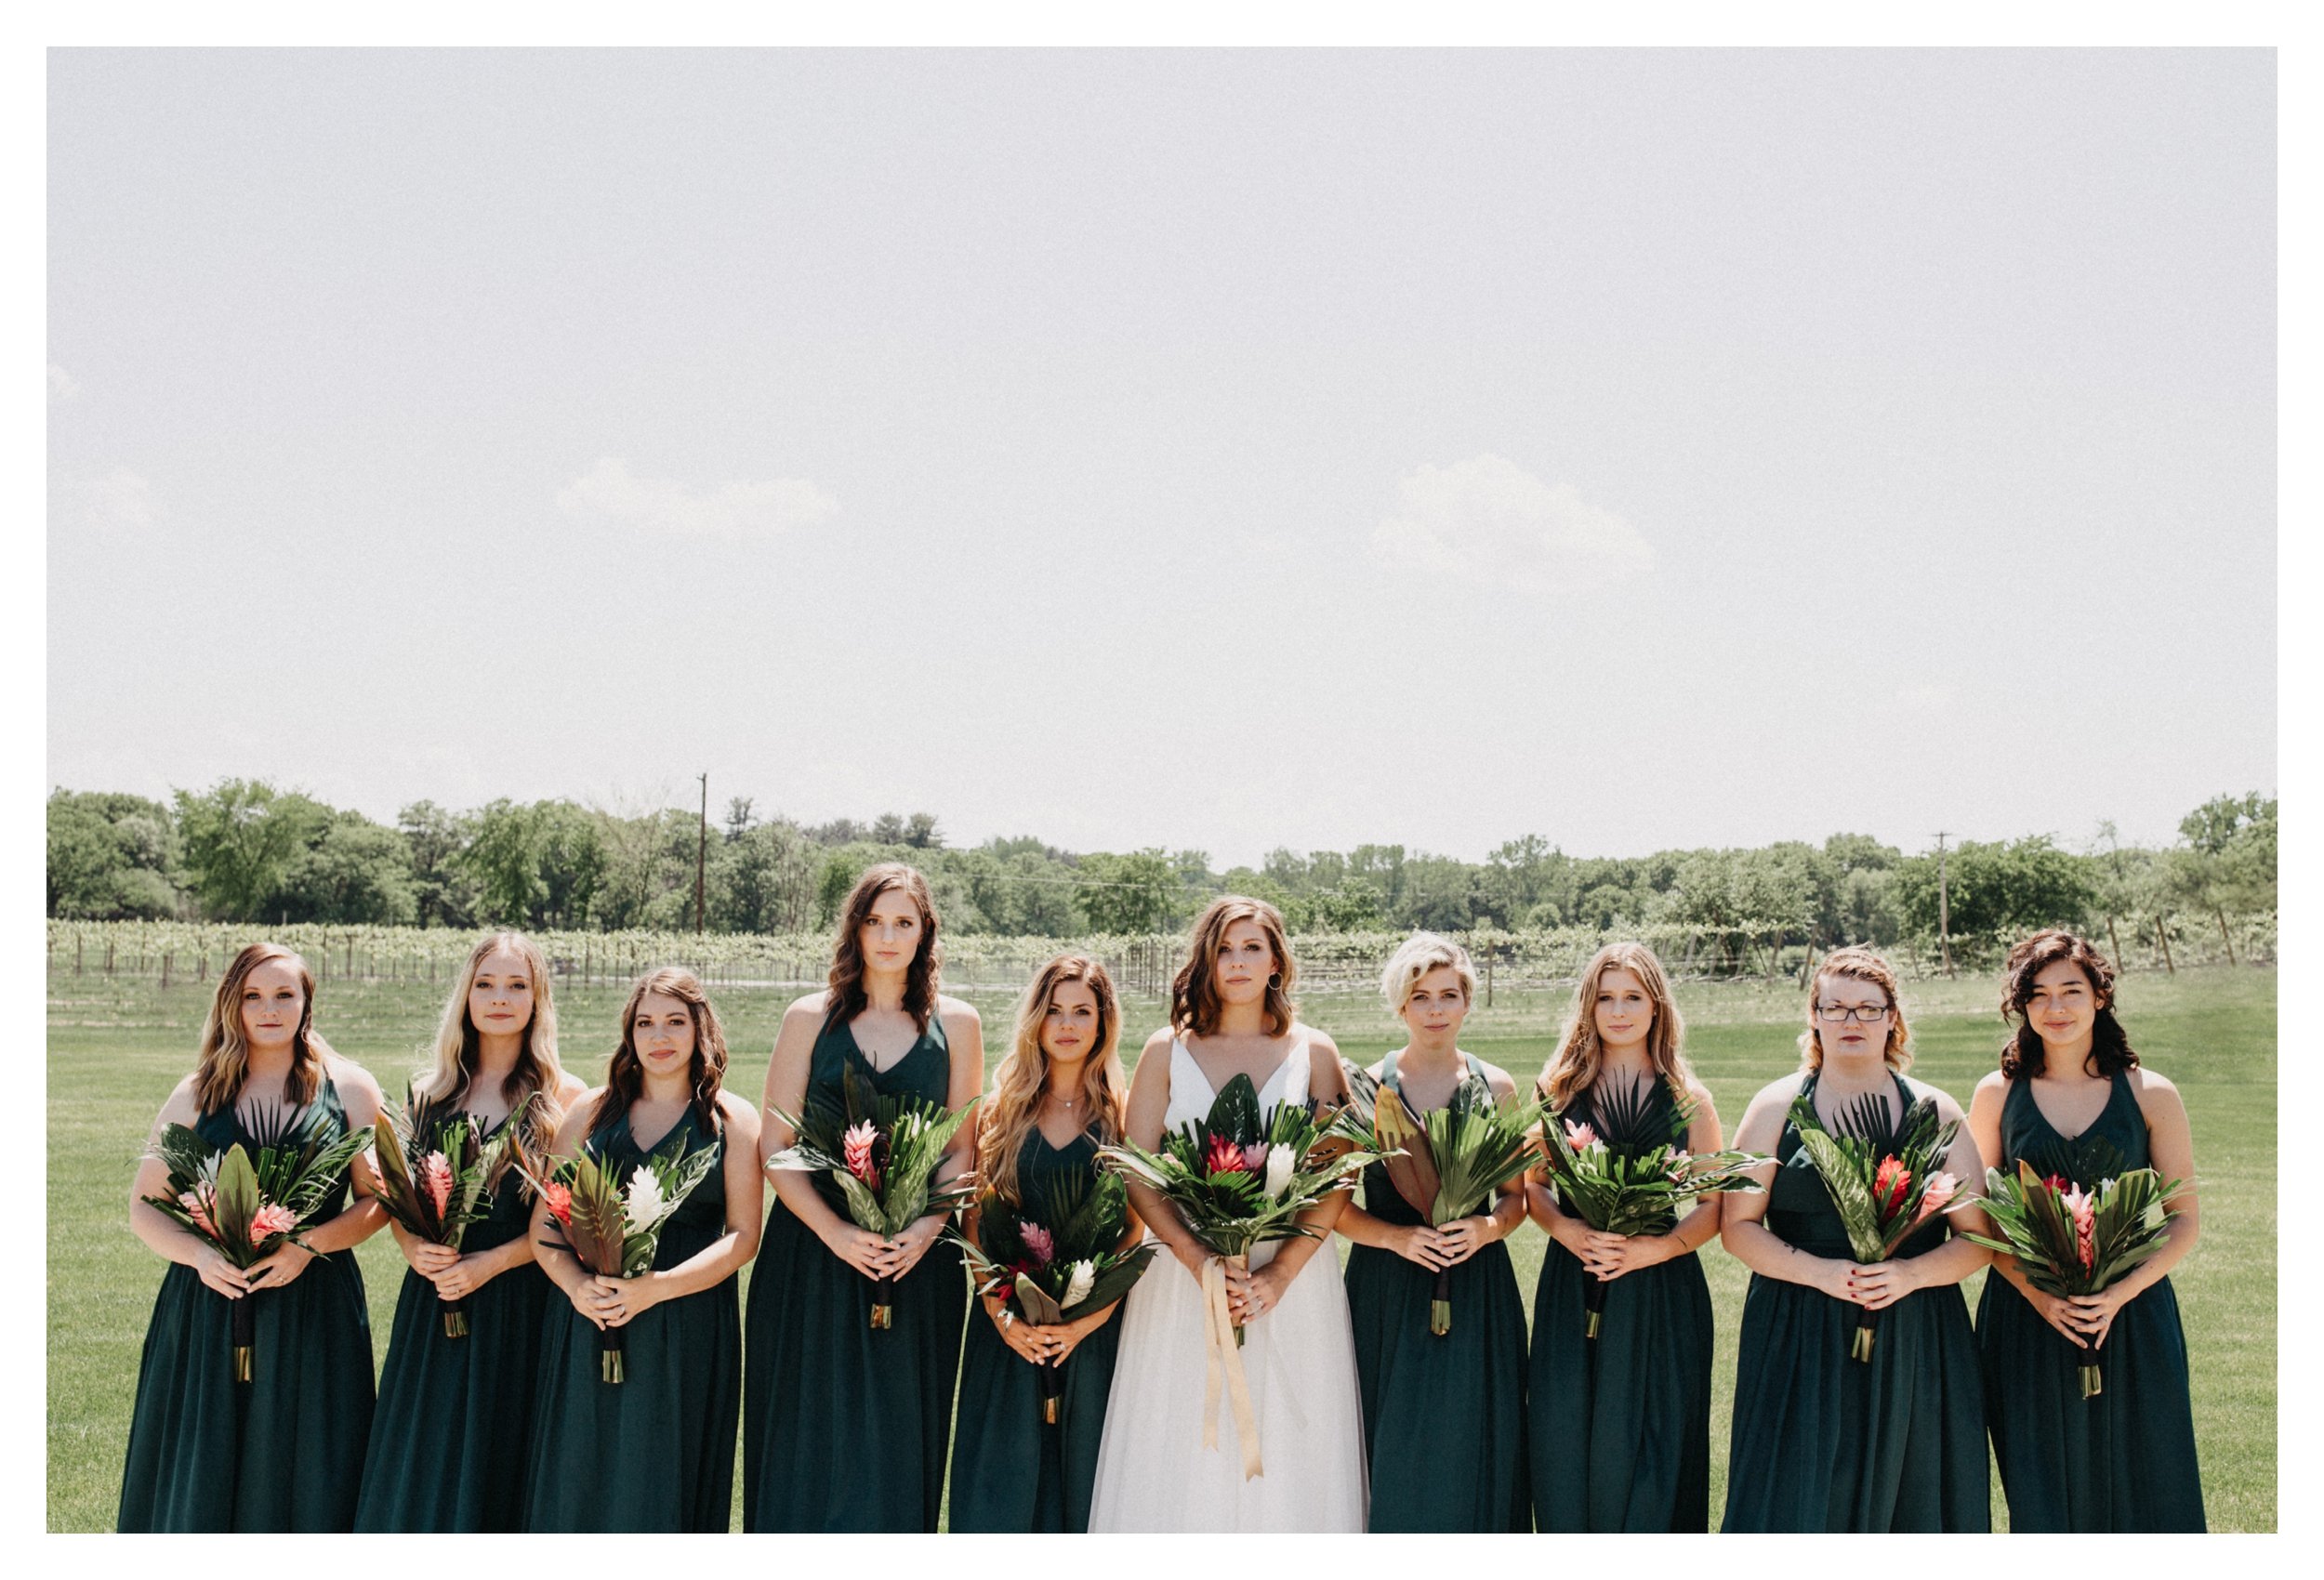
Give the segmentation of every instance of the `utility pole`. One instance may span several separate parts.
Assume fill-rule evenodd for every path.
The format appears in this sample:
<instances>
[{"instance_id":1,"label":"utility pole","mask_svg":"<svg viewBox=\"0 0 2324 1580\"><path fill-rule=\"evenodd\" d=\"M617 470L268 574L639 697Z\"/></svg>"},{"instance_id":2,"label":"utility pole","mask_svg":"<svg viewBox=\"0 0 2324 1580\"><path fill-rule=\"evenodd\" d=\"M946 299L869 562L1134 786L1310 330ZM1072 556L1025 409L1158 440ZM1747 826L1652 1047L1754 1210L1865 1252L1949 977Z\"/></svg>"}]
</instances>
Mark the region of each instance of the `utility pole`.
<instances>
[{"instance_id":1,"label":"utility pole","mask_svg":"<svg viewBox=\"0 0 2324 1580\"><path fill-rule=\"evenodd\" d=\"M1939 831L1936 835L1940 862L1940 886L1939 905L1940 948L1944 969L1948 979L1955 977L1955 969L1949 952L1948 925L1948 892L1947 858L1945 842L1949 831Z\"/></svg>"},{"instance_id":2,"label":"utility pole","mask_svg":"<svg viewBox=\"0 0 2324 1580\"><path fill-rule=\"evenodd\" d=\"M701 935L705 930L705 876L706 866L706 770L698 776L701 783L701 804L695 903L697 934Z\"/></svg>"}]
</instances>

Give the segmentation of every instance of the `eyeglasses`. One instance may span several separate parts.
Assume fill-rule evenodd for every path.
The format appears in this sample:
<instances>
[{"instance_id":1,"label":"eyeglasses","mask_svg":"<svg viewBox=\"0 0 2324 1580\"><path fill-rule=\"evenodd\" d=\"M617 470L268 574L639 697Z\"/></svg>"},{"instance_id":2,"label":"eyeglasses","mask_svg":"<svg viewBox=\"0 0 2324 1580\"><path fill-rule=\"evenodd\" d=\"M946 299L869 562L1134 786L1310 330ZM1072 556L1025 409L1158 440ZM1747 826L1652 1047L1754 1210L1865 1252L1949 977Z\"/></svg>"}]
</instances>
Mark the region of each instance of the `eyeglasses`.
<instances>
[{"instance_id":1,"label":"eyeglasses","mask_svg":"<svg viewBox=\"0 0 2324 1580\"><path fill-rule=\"evenodd\" d=\"M1820 1004L1816 1007L1819 1016L1826 1022L1843 1023L1852 1020L1864 1023L1874 1023L1885 1018L1890 1013L1891 1006L1885 1004L1878 1006L1846 1006L1835 1004Z\"/></svg>"}]
</instances>

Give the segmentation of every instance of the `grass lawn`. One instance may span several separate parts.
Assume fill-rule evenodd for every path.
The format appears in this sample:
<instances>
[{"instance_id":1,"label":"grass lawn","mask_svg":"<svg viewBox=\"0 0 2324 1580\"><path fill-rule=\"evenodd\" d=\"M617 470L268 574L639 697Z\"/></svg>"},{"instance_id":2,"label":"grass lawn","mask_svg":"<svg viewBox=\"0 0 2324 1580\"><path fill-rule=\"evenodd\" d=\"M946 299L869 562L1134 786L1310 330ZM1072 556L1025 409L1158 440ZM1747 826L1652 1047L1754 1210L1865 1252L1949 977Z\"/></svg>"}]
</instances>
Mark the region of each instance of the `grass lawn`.
<instances>
[{"instance_id":1,"label":"grass lawn","mask_svg":"<svg viewBox=\"0 0 2324 1580\"><path fill-rule=\"evenodd\" d=\"M143 1332L163 1269L125 1228L128 1184L148 1126L168 1089L190 1067L209 987L71 975L49 975L47 1058L47 1521L52 1532L112 1529ZM2172 977L2133 976L2122 987L2123 1017L2144 1059L2180 1086L2191 1114L2204 1207L2204 1242L2173 1276L2188 1336L2207 1511L2212 1530L2273 1531L2277 1523L2277 984L2274 970L2212 968ZM1740 984L1683 989L1689 1050L1731 1130L1751 1091L1793 1065L1801 996L1790 989ZM398 1090L439 1009L425 985L332 981L319 994L319 1023L337 1047ZM1909 985L1919 1075L1962 1099L1996 1060L1995 985L1982 980ZM1472 1014L1463 1046L1526 1080L1552 1049L1563 1000L1507 994ZM1712 1430L1712 1509L1722 1507L1736 1326L1748 1273L1713 1243L1703 1254L1718 1316ZM755 1097L787 993L729 990L718 997L737 1056L732 1084ZM600 1079L622 995L599 988L558 995L565 1060L586 1078ZM1306 1016L1366 1062L1402 1040L1374 999L1316 997L1302 1007ZM385 1232L360 1248L376 1341L383 1345L404 1264ZM1545 1238L1529 1225L1510 1242L1528 1310ZM984 1016L988 1055L1008 1034L1009 995L970 993ZM1131 1005L1126 1041L1134 1048L1161 1014L1153 1001ZM2007 1524L1997 1480L1993 1498L1996 1529Z\"/></svg>"}]
</instances>

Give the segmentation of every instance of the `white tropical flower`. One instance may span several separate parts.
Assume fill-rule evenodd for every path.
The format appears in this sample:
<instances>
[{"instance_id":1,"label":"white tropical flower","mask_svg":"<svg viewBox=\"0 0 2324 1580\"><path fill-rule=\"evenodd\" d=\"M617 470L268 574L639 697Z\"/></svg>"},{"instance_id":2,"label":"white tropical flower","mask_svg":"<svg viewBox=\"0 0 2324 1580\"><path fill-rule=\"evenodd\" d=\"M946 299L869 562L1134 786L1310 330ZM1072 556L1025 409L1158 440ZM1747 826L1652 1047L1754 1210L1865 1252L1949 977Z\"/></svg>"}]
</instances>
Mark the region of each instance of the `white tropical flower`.
<instances>
[{"instance_id":1,"label":"white tropical flower","mask_svg":"<svg viewBox=\"0 0 2324 1580\"><path fill-rule=\"evenodd\" d=\"M1073 1264L1067 1287L1060 1307L1068 1310L1087 1297L1094 1283L1096 1271L1092 1260L1081 1259Z\"/></svg>"},{"instance_id":2,"label":"white tropical flower","mask_svg":"<svg viewBox=\"0 0 2324 1580\"><path fill-rule=\"evenodd\" d=\"M1277 1143L1268 1149L1264 1186L1265 1194L1271 1198L1280 1198L1290 1183L1297 1165L1297 1154L1288 1144Z\"/></svg>"},{"instance_id":3,"label":"white tropical flower","mask_svg":"<svg viewBox=\"0 0 2324 1580\"><path fill-rule=\"evenodd\" d=\"M663 1212L664 1201L662 1191L651 1169L640 1165L634 1171L626 1192L624 1211L629 1232L641 1232L655 1223Z\"/></svg>"}]
</instances>

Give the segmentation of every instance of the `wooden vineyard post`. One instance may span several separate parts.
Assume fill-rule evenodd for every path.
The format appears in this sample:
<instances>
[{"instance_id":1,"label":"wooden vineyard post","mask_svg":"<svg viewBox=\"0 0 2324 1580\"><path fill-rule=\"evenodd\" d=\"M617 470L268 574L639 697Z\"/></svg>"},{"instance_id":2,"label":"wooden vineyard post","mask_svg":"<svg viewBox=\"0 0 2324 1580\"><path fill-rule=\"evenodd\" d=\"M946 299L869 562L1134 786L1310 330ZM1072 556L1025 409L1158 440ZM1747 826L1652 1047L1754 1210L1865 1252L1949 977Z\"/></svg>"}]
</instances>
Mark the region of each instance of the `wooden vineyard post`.
<instances>
[{"instance_id":1,"label":"wooden vineyard post","mask_svg":"<svg viewBox=\"0 0 2324 1580\"><path fill-rule=\"evenodd\" d=\"M2175 976L2175 968L2169 946L2165 918L2159 914L2156 920L2156 930L2168 974Z\"/></svg>"},{"instance_id":2,"label":"wooden vineyard post","mask_svg":"<svg viewBox=\"0 0 2324 1580\"><path fill-rule=\"evenodd\" d=\"M1488 1008L1492 1007L1494 999L1494 964L1492 956L1488 955L1485 963L1486 970L1486 1004Z\"/></svg>"},{"instance_id":3,"label":"wooden vineyard post","mask_svg":"<svg viewBox=\"0 0 2324 1580\"><path fill-rule=\"evenodd\" d=\"M83 974L83 938L76 932L75 936L74 967L73 974L77 978Z\"/></svg>"},{"instance_id":4,"label":"wooden vineyard post","mask_svg":"<svg viewBox=\"0 0 2324 1580\"><path fill-rule=\"evenodd\" d=\"M171 972L174 956L174 952L165 951L163 961L160 986L165 990L170 984Z\"/></svg>"}]
</instances>

